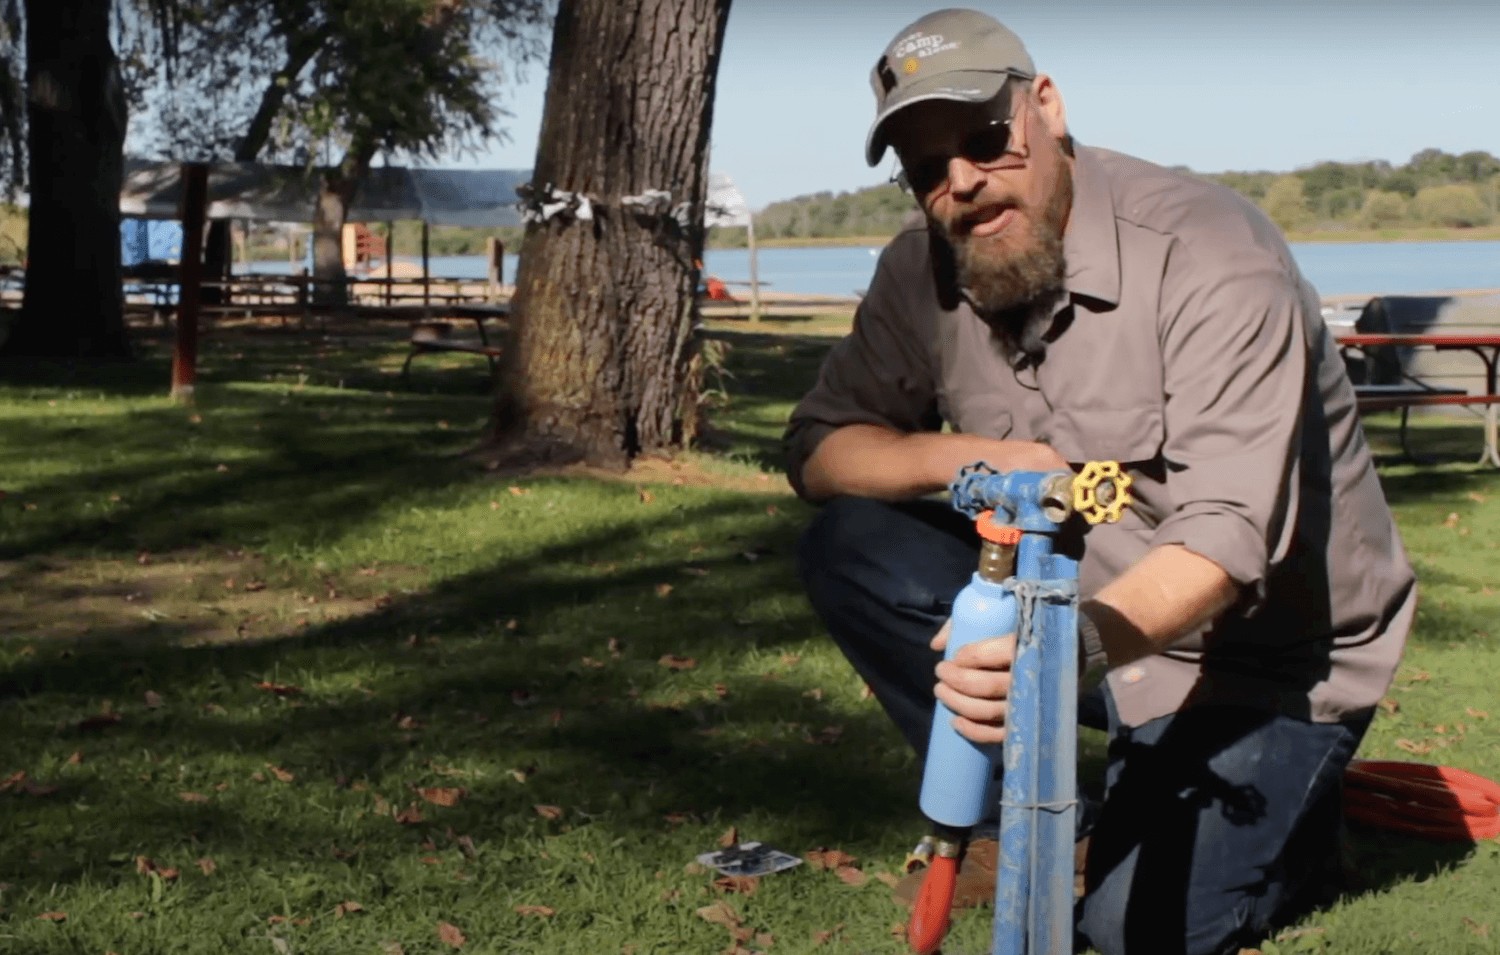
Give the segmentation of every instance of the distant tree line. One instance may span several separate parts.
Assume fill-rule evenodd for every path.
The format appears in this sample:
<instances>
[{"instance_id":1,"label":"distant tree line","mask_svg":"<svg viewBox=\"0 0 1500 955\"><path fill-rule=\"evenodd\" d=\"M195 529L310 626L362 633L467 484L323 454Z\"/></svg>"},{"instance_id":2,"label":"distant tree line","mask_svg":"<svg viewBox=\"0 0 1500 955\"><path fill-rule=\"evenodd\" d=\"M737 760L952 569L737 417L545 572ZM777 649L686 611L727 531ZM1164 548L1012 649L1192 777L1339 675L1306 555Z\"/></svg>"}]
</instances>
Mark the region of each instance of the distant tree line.
<instances>
[{"instance_id":1,"label":"distant tree line","mask_svg":"<svg viewBox=\"0 0 1500 955\"><path fill-rule=\"evenodd\" d=\"M1325 162L1293 172L1232 172L1198 175L1233 188L1256 203L1285 231L1384 229L1411 227L1470 228L1500 223L1500 159L1482 150L1455 155L1427 148L1399 167L1384 161L1351 163ZM851 192L823 192L773 203L754 216L758 239L809 239L888 236L894 234L915 205L895 184L887 184ZM720 238L721 244L743 244L743 230L727 230Z\"/></svg>"}]
</instances>

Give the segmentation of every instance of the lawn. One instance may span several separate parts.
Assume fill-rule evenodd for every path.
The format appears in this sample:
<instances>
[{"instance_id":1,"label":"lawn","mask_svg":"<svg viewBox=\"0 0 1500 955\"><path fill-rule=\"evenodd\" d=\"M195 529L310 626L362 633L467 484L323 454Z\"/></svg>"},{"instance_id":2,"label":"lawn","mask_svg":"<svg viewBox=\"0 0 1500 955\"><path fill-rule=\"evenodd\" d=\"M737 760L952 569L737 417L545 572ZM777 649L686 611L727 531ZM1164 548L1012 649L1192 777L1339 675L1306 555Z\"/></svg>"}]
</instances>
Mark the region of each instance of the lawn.
<instances>
[{"instance_id":1,"label":"lawn","mask_svg":"<svg viewBox=\"0 0 1500 955\"><path fill-rule=\"evenodd\" d=\"M469 456L487 416L483 362L468 356L423 356L404 388L402 328L376 325L311 329L247 326L218 330L205 340L196 406L167 401L168 345L158 332L139 329L140 361L96 370L44 365L0 368L0 952L26 953L528 953L903 952L887 887L923 826L916 810L917 766L806 607L791 568L796 536L811 510L791 496L777 470L780 425L840 323L786 319L714 329L729 346L711 450L613 475L576 471L526 476L490 472ZM1440 761L1500 777L1500 572L1500 474L1452 463L1383 466L1383 478L1425 585L1417 636L1362 755ZM1263 953L1475 953L1500 951L1500 845L1453 846L1356 831L1359 887L1262 947ZM802 866L751 885L721 881L694 860L730 837L762 840L808 858ZM1477 424L1421 427L1420 447L1478 454ZM949 955L987 951L989 912L961 917ZM1097 768L1100 741L1085 733L1086 771ZM1378 421L1371 432L1388 449L1392 430Z\"/></svg>"}]
</instances>

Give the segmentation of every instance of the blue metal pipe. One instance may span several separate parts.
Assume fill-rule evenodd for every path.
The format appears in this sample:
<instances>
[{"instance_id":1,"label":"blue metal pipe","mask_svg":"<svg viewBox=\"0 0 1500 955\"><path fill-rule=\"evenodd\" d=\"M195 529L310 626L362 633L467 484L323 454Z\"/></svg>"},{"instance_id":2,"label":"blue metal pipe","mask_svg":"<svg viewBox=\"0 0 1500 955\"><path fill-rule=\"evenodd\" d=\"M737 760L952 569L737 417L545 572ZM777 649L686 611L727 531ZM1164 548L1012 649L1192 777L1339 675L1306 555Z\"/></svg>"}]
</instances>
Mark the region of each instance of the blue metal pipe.
<instances>
[{"instance_id":1,"label":"blue metal pipe","mask_svg":"<svg viewBox=\"0 0 1500 955\"><path fill-rule=\"evenodd\" d=\"M1059 487L1072 479L1071 472L995 472L982 464L965 469L952 487L954 507L972 515L987 509L1022 530L1015 577L1007 586L1018 595L1017 647L1008 702L1000 819L1000 856L997 876L993 944L994 955L1065 955L1072 950L1073 847L1076 789L1076 605L1077 563L1054 552L1054 539L1070 510L1058 502Z\"/></svg>"}]
</instances>

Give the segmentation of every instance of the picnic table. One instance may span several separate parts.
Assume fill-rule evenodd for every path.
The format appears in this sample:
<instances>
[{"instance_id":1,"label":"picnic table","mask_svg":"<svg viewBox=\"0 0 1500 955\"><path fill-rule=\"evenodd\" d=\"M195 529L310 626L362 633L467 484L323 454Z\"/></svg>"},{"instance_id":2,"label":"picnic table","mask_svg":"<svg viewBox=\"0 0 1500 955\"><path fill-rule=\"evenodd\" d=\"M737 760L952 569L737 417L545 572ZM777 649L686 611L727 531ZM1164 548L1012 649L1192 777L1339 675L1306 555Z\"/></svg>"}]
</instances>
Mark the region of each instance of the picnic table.
<instances>
[{"instance_id":1,"label":"picnic table","mask_svg":"<svg viewBox=\"0 0 1500 955\"><path fill-rule=\"evenodd\" d=\"M1402 381L1390 384L1357 384L1355 388L1360 411L1401 410L1401 447L1410 455L1406 442L1407 417L1411 407L1432 406L1485 406L1484 444L1479 463L1500 467L1500 395L1497 391L1497 367L1500 363L1500 333L1345 333L1335 337L1341 349L1357 349L1370 353L1383 348L1424 348L1439 351L1468 351L1479 357L1485 369L1483 392L1474 393L1461 389L1436 386L1414 376L1404 375Z\"/></svg>"}]
</instances>

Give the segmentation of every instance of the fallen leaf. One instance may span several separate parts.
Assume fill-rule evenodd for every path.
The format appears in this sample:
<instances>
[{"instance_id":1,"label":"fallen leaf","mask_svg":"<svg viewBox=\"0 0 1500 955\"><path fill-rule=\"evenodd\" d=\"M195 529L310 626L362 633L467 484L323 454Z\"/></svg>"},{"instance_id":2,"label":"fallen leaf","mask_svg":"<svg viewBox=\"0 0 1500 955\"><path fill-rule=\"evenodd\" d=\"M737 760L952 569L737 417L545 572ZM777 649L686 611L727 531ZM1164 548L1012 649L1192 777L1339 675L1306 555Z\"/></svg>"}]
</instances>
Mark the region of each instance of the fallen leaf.
<instances>
[{"instance_id":1,"label":"fallen leaf","mask_svg":"<svg viewBox=\"0 0 1500 955\"><path fill-rule=\"evenodd\" d=\"M774 944L776 939L772 933L766 932L757 932L754 937L755 944L762 949L771 948Z\"/></svg>"},{"instance_id":2,"label":"fallen leaf","mask_svg":"<svg viewBox=\"0 0 1500 955\"><path fill-rule=\"evenodd\" d=\"M467 790L463 788L433 787L423 787L416 790L423 800L440 807L453 807L467 794Z\"/></svg>"},{"instance_id":3,"label":"fallen leaf","mask_svg":"<svg viewBox=\"0 0 1500 955\"><path fill-rule=\"evenodd\" d=\"M554 805L548 805L541 804L533 806L535 811L541 817L550 821L555 821L561 818L564 812L561 807Z\"/></svg>"},{"instance_id":4,"label":"fallen leaf","mask_svg":"<svg viewBox=\"0 0 1500 955\"><path fill-rule=\"evenodd\" d=\"M742 919L734 909L722 900L695 910L698 916L706 921L723 926L732 930L737 928L741 925Z\"/></svg>"},{"instance_id":5,"label":"fallen leaf","mask_svg":"<svg viewBox=\"0 0 1500 955\"><path fill-rule=\"evenodd\" d=\"M260 681L255 684L255 688L271 693L277 696L283 697L299 695L303 692L302 688L298 686L285 684L280 684L268 681Z\"/></svg>"},{"instance_id":6,"label":"fallen leaf","mask_svg":"<svg viewBox=\"0 0 1500 955\"><path fill-rule=\"evenodd\" d=\"M517 486L511 486L506 490L513 496L523 496L530 493L529 489Z\"/></svg>"},{"instance_id":7,"label":"fallen leaf","mask_svg":"<svg viewBox=\"0 0 1500 955\"><path fill-rule=\"evenodd\" d=\"M889 887L894 888L899 884L900 878L892 872L881 872L874 875L877 880Z\"/></svg>"},{"instance_id":8,"label":"fallen leaf","mask_svg":"<svg viewBox=\"0 0 1500 955\"><path fill-rule=\"evenodd\" d=\"M660 665L669 669L678 671L692 669L697 666L697 660L672 654L665 654L658 661Z\"/></svg>"},{"instance_id":9,"label":"fallen leaf","mask_svg":"<svg viewBox=\"0 0 1500 955\"><path fill-rule=\"evenodd\" d=\"M513 768L509 770L510 775L519 783L526 783L533 772L535 771L533 767L526 767L524 768Z\"/></svg>"},{"instance_id":10,"label":"fallen leaf","mask_svg":"<svg viewBox=\"0 0 1500 955\"><path fill-rule=\"evenodd\" d=\"M1450 512L1443 521L1443 526L1450 528L1456 527L1461 519L1456 512Z\"/></svg>"},{"instance_id":11,"label":"fallen leaf","mask_svg":"<svg viewBox=\"0 0 1500 955\"><path fill-rule=\"evenodd\" d=\"M1379 703L1380 708L1389 714L1394 714L1399 711L1400 705L1398 701L1389 697L1381 699Z\"/></svg>"},{"instance_id":12,"label":"fallen leaf","mask_svg":"<svg viewBox=\"0 0 1500 955\"><path fill-rule=\"evenodd\" d=\"M381 955L405 955L405 949L399 942L393 941L387 941L382 943Z\"/></svg>"},{"instance_id":13,"label":"fallen leaf","mask_svg":"<svg viewBox=\"0 0 1500 955\"><path fill-rule=\"evenodd\" d=\"M437 933L440 940L454 949L462 948L466 943L467 939L463 933L458 927L447 922L438 922L437 927Z\"/></svg>"},{"instance_id":14,"label":"fallen leaf","mask_svg":"<svg viewBox=\"0 0 1500 955\"><path fill-rule=\"evenodd\" d=\"M713 886L725 894L741 894L747 896L753 895L758 889L760 882L759 876L739 876L725 875L714 879Z\"/></svg>"},{"instance_id":15,"label":"fallen leaf","mask_svg":"<svg viewBox=\"0 0 1500 955\"><path fill-rule=\"evenodd\" d=\"M1486 719L1489 715L1487 711L1482 710L1472 707L1466 707L1466 714L1472 718L1479 719Z\"/></svg>"},{"instance_id":16,"label":"fallen leaf","mask_svg":"<svg viewBox=\"0 0 1500 955\"><path fill-rule=\"evenodd\" d=\"M144 694L144 704L149 709L155 709L159 708L163 705L163 701L160 695L154 691L148 690Z\"/></svg>"},{"instance_id":17,"label":"fallen leaf","mask_svg":"<svg viewBox=\"0 0 1500 955\"><path fill-rule=\"evenodd\" d=\"M556 914L554 909L548 906L542 905L518 905L513 908L519 914L525 916L535 916L548 918Z\"/></svg>"},{"instance_id":18,"label":"fallen leaf","mask_svg":"<svg viewBox=\"0 0 1500 955\"><path fill-rule=\"evenodd\" d=\"M1466 916L1461 919L1465 926L1471 933L1480 938L1487 938L1489 935L1489 925L1486 923L1480 923L1469 917Z\"/></svg>"},{"instance_id":19,"label":"fallen leaf","mask_svg":"<svg viewBox=\"0 0 1500 955\"><path fill-rule=\"evenodd\" d=\"M655 592L658 597L664 598L670 595L673 590L672 585L667 583L660 583L655 586Z\"/></svg>"},{"instance_id":20,"label":"fallen leaf","mask_svg":"<svg viewBox=\"0 0 1500 955\"><path fill-rule=\"evenodd\" d=\"M805 858L810 865L825 870L834 870L842 866L851 866L857 861L855 857L836 849L820 848L805 853Z\"/></svg>"},{"instance_id":21,"label":"fallen leaf","mask_svg":"<svg viewBox=\"0 0 1500 955\"><path fill-rule=\"evenodd\" d=\"M838 923L833 929L817 931L813 933L813 941L815 945L821 945L833 940L844 930L844 923Z\"/></svg>"},{"instance_id":22,"label":"fallen leaf","mask_svg":"<svg viewBox=\"0 0 1500 955\"><path fill-rule=\"evenodd\" d=\"M80 765L83 761L83 755L81 751L74 751L65 761L67 765Z\"/></svg>"},{"instance_id":23,"label":"fallen leaf","mask_svg":"<svg viewBox=\"0 0 1500 955\"><path fill-rule=\"evenodd\" d=\"M68 916L66 912L58 911L40 913L36 918L39 920L54 922L62 922L67 920Z\"/></svg>"},{"instance_id":24,"label":"fallen leaf","mask_svg":"<svg viewBox=\"0 0 1500 955\"><path fill-rule=\"evenodd\" d=\"M174 881L180 876L180 871L175 868L158 866L153 860L145 856L136 856L136 869L139 874L154 874L166 881Z\"/></svg>"},{"instance_id":25,"label":"fallen leaf","mask_svg":"<svg viewBox=\"0 0 1500 955\"><path fill-rule=\"evenodd\" d=\"M294 774L280 767L271 764L267 764L267 768L275 779L283 783L288 783L294 780Z\"/></svg>"},{"instance_id":26,"label":"fallen leaf","mask_svg":"<svg viewBox=\"0 0 1500 955\"><path fill-rule=\"evenodd\" d=\"M345 901L338 904L335 908L335 918L341 918L347 914L359 913L364 911L364 907L359 903L355 901Z\"/></svg>"},{"instance_id":27,"label":"fallen leaf","mask_svg":"<svg viewBox=\"0 0 1500 955\"><path fill-rule=\"evenodd\" d=\"M718 844L720 847L727 848L734 845L739 842L739 836L737 827L732 826L718 838Z\"/></svg>"},{"instance_id":28,"label":"fallen leaf","mask_svg":"<svg viewBox=\"0 0 1500 955\"><path fill-rule=\"evenodd\" d=\"M208 803L211 799L203 794L190 791L184 791L177 794L179 799L184 802L197 804Z\"/></svg>"},{"instance_id":29,"label":"fallen leaf","mask_svg":"<svg viewBox=\"0 0 1500 955\"><path fill-rule=\"evenodd\" d=\"M207 876L211 875L215 872L217 867L215 862L212 858L206 857L201 857L195 861L203 875Z\"/></svg>"},{"instance_id":30,"label":"fallen leaf","mask_svg":"<svg viewBox=\"0 0 1500 955\"><path fill-rule=\"evenodd\" d=\"M866 884L868 877L863 871L852 866L844 865L838 867L834 870L837 877L846 884L857 887Z\"/></svg>"},{"instance_id":31,"label":"fallen leaf","mask_svg":"<svg viewBox=\"0 0 1500 955\"><path fill-rule=\"evenodd\" d=\"M408 825L419 824L425 820L417 805L413 803L403 810L396 814L394 818L399 824Z\"/></svg>"},{"instance_id":32,"label":"fallen leaf","mask_svg":"<svg viewBox=\"0 0 1500 955\"><path fill-rule=\"evenodd\" d=\"M477 849L471 837L463 834L455 839L455 843L464 857L471 860L477 858Z\"/></svg>"},{"instance_id":33,"label":"fallen leaf","mask_svg":"<svg viewBox=\"0 0 1500 955\"><path fill-rule=\"evenodd\" d=\"M711 572L706 568L692 565L688 565L681 568L681 572L688 575L698 577L707 577Z\"/></svg>"},{"instance_id":34,"label":"fallen leaf","mask_svg":"<svg viewBox=\"0 0 1500 955\"><path fill-rule=\"evenodd\" d=\"M654 495L649 490L643 489L638 489L638 497L641 504L650 504L655 500Z\"/></svg>"},{"instance_id":35,"label":"fallen leaf","mask_svg":"<svg viewBox=\"0 0 1500 955\"><path fill-rule=\"evenodd\" d=\"M1406 752L1416 755L1424 755L1430 753L1434 747L1429 743L1424 742L1420 743L1404 738L1395 740L1395 746Z\"/></svg>"}]
</instances>

